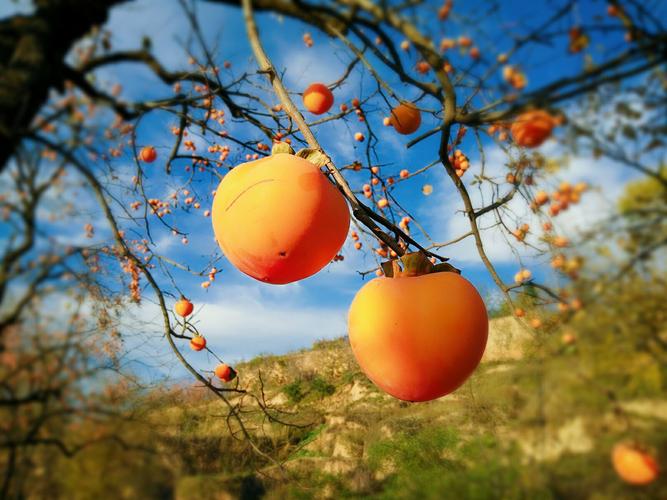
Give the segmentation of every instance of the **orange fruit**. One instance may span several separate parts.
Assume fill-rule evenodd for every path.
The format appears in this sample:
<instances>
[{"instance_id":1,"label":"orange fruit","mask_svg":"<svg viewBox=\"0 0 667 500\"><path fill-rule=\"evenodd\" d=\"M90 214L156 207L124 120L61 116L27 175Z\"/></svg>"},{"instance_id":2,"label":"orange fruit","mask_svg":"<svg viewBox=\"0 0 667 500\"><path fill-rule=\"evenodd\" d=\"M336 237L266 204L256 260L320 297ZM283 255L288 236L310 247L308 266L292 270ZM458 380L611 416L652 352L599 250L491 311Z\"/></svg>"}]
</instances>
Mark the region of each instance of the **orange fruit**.
<instances>
[{"instance_id":1,"label":"orange fruit","mask_svg":"<svg viewBox=\"0 0 667 500\"><path fill-rule=\"evenodd\" d=\"M325 113L330 109L334 102L334 98L332 93L327 86L321 83L313 83L303 92L303 99L304 105L309 112L318 115Z\"/></svg>"},{"instance_id":2,"label":"orange fruit","mask_svg":"<svg viewBox=\"0 0 667 500\"><path fill-rule=\"evenodd\" d=\"M651 483L657 478L659 471L658 465L655 459L649 454L632 445L624 443L620 443L615 445L612 451L612 462L615 470L621 479L628 483L636 485L645 485Z\"/></svg>"},{"instance_id":3,"label":"orange fruit","mask_svg":"<svg viewBox=\"0 0 667 500\"><path fill-rule=\"evenodd\" d=\"M394 397L408 401L426 401L438 398L454 391L470 376L477 366L485 349L488 331L488 318L483 300L472 284L458 274L449 272L437 272L418 276L378 277L366 284L356 295L349 310L348 323L349 338L353 352L361 368L376 385Z\"/></svg>"},{"instance_id":4,"label":"orange fruit","mask_svg":"<svg viewBox=\"0 0 667 500\"><path fill-rule=\"evenodd\" d=\"M217 365L214 371L216 377L226 382L233 380L237 375L234 369L224 363L220 363L222 364Z\"/></svg>"},{"instance_id":5,"label":"orange fruit","mask_svg":"<svg viewBox=\"0 0 667 500\"><path fill-rule=\"evenodd\" d=\"M539 146L549 138L555 125L553 117L548 112L541 110L535 110L526 112L518 116L516 120L511 126L510 132L515 143L521 147L530 148L534 148Z\"/></svg>"},{"instance_id":6,"label":"orange fruit","mask_svg":"<svg viewBox=\"0 0 667 500\"><path fill-rule=\"evenodd\" d=\"M339 251L347 236L350 222L348 207L342 195L316 166L303 158L284 153L238 165L225 176L217 188L212 209L212 220L215 237L226 257L236 268L255 279L272 284L285 284L311 276L328 264Z\"/></svg>"},{"instance_id":7,"label":"orange fruit","mask_svg":"<svg viewBox=\"0 0 667 500\"><path fill-rule=\"evenodd\" d=\"M413 105L409 103L403 103L394 108L391 112L390 122L397 132L404 135L412 134L418 129L421 123L421 115L419 110Z\"/></svg>"},{"instance_id":8,"label":"orange fruit","mask_svg":"<svg viewBox=\"0 0 667 500\"><path fill-rule=\"evenodd\" d=\"M192 303L187 299L181 296L181 299L177 301L174 307L175 312L180 316L185 317L189 315L193 312L194 307Z\"/></svg>"},{"instance_id":9,"label":"orange fruit","mask_svg":"<svg viewBox=\"0 0 667 500\"><path fill-rule=\"evenodd\" d=\"M142 148L140 152L139 156L141 160L147 163L151 163L157 159L157 153L154 147L150 146L145 146L147 147Z\"/></svg>"},{"instance_id":10,"label":"orange fruit","mask_svg":"<svg viewBox=\"0 0 667 500\"><path fill-rule=\"evenodd\" d=\"M190 344L191 349L195 351L199 351L203 350L206 346L206 339L202 336L196 336L191 339Z\"/></svg>"}]
</instances>

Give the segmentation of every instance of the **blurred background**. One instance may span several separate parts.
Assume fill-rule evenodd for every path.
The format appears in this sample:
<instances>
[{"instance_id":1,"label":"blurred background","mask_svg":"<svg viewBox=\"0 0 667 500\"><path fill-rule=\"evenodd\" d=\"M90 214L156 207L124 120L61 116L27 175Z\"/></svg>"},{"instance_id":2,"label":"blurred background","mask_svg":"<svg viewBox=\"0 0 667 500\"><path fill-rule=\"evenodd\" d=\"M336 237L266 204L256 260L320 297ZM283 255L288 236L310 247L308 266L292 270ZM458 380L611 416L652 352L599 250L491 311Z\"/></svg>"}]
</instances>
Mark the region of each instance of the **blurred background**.
<instances>
[{"instance_id":1,"label":"blurred background","mask_svg":"<svg viewBox=\"0 0 667 500\"><path fill-rule=\"evenodd\" d=\"M665 498L667 483L659 470L666 454L667 228L666 106L667 5L664 1L443 1L374 2L363 0L308 2L261 0L250 2L187 0L11 0L0 3L0 497L5 498ZM259 38L296 107L351 189L353 199L371 213L397 249L422 250L455 266L482 294L490 317L488 347L476 372L455 393L427 403L404 403L380 391L358 367L347 341L347 310L357 291L379 273L380 263L397 255L357 216L347 240L331 263L310 278L285 285L267 285L242 274L223 255L210 228L213 192L231 167L269 154L273 141L289 140L296 150L306 146L305 137L257 64L247 29L248 15L258 24ZM421 110L421 128L408 136L385 123L399 102L412 102ZM306 112L301 94L312 82L324 82L334 94L334 106L322 116ZM550 125L539 145L523 142L514 126L535 109L547 114ZM212 372L222 362L234 367L239 377L224 385ZM186 320L174 312L174 304L185 296L195 307ZM208 347L194 352L188 341L200 334Z\"/></svg>"}]
</instances>

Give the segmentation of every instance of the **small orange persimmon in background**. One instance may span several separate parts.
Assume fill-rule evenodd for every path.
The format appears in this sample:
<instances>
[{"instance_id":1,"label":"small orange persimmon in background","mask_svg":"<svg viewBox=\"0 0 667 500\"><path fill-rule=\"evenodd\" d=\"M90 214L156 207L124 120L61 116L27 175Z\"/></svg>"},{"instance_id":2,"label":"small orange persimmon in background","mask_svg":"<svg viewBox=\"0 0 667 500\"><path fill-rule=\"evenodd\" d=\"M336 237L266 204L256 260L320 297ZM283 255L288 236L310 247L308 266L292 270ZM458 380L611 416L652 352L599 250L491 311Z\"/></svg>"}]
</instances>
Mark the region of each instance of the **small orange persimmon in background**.
<instances>
[{"instance_id":1,"label":"small orange persimmon in background","mask_svg":"<svg viewBox=\"0 0 667 500\"><path fill-rule=\"evenodd\" d=\"M460 150L458 149L454 151L454 155L449 157L449 160L452 165L453 166L458 177L462 177L469 167L470 167L469 160L465 154Z\"/></svg>"},{"instance_id":2,"label":"small orange persimmon in background","mask_svg":"<svg viewBox=\"0 0 667 500\"><path fill-rule=\"evenodd\" d=\"M388 200L385 198L381 198L377 203L378 208L382 209L386 208L389 204Z\"/></svg>"},{"instance_id":3,"label":"small orange persimmon in background","mask_svg":"<svg viewBox=\"0 0 667 500\"><path fill-rule=\"evenodd\" d=\"M415 67L416 71L421 74L425 74L429 72L431 68L428 62L424 61L418 61Z\"/></svg>"},{"instance_id":4,"label":"small orange persimmon in background","mask_svg":"<svg viewBox=\"0 0 667 500\"><path fill-rule=\"evenodd\" d=\"M576 341L576 336L573 332L567 331L562 334L561 338L561 342L565 345L571 345L575 343Z\"/></svg>"},{"instance_id":5,"label":"small orange persimmon in background","mask_svg":"<svg viewBox=\"0 0 667 500\"><path fill-rule=\"evenodd\" d=\"M225 363L220 363L222 364L217 365L214 371L216 377L225 382L228 382L232 380L237 376L236 371Z\"/></svg>"},{"instance_id":6,"label":"small orange persimmon in background","mask_svg":"<svg viewBox=\"0 0 667 500\"><path fill-rule=\"evenodd\" d=\"M391 111L390 122L397 132L403 135L408 135L414 133L419 127L421 123L421 115L419 110L415 106L410 103L401 103Z\"/></svg>"},{"instance_id":7,"label":"small orange persimmon in background","mask_svg":"<svg viewBox=\"0 0 667 500\"><path fill-rule=\"evenodd\" d=\"M535 196L534 201L536 205L541 206L545 204L549 201L549 194L542 190L537 192Z\"/></svg>"},{"instance_id":8,"label":"small orange persimmon in background","mask_svg":"<svg viewBox=\"0 0 667 500\"><path fill-rule=\"evenodd\" d=\"M522 147L529 148L534 148L539 146L545 142L550 136L555 125L553 117L548 112L541 110L536 110L523 113L519 115L512 125L510 131L513 139L516 144Z\"/></svg>"},{"instance_id":9,"label":"small orange persimmon in background","mask_svg":"<svg viewBox=\"0 0 667 500\"><path fill-rule=\"evenodd\" d=\"M332 93L327 86L321 83L313 83L303 92L303 99L304 105L309 112L318 115L325 113L330 109L334 102L334 98Z\"/></svg>"},{"instance_id":10,"label":"small orange persimmon in background","mask_svg":"<svg viewBox=\"0 0 667 500\"><path fill-rule=\"evenodd\" d=\"M619 443L614 446L611 457L613 466L619 477L629 484L638 485L645 485L651 483L658 477L659 469L658 465L653 456L639 448L638 446L626 443Z\"/></svg>"},{"instance_id":11,"label":"small orange persimmon in background","mask_svg":"<svg viewBox=\"0 0 667 500\"><path fill-rule=\"evenodd\" d=\"M534 318L530 320L530 325L532 328L537 329L541 328L542 324L542 321L538 318Z\"/></svg>"},{"instance_id":12,"label":"small orange persimmon in background","mask_svg":"<svg viewBox=\"0 0 667 500\"><path fill-rule=\"evenodd\" d=\"M503 79L512 86L515 90L521 90L525 88L527 84L527 79L525 75L518 67L510 65L505 65L502 70Z\"/></svg>"},{"instance_id":13,"label":"small orange persimmon in background","mask_svg":"<svg viewBox=\"0 0 667 500\"><path fill-rule=\"evenodd\" d=\"M569 246L569 242L570 243L568 238L563 236L556 236L552 241L554 246L558 247L559 248L563 248Z\"/></svg>"},{"instance_id":14,"label":"small orange persimmon in background","mask_svg":"<svg viewBox=\"0 0 667 500\"><path fill-rule=\"evenodd\" d=\"M402 179L408 178L409 176L409 171L406 169L402 169L399 174L399 177Z\"/></svg>"},{"instance_id":15,"label":"small orange persimmon in background","mask_svg":"<svg viewBox=\"0 0 667 500\"><path fill-rule=\"evenodd\" d=\"M453 6L453 0L445 0L444 4L438 9L438 19L442 21L446 20L450 13Z\"/></svg>"},{"instance_id":16,"label":"small orange persimmon in background","mask_svg":"<svg viewBox=\"0 0 667 500\"><path fill-rule=\"evenodd\" d=\"M347 236L350 222L348 207L342 195L327 179L317 166L306 159L288 153L277 153L270 156L237 166L224 176L213 198L212 219L215 236L225 255L233 265L246 274L260 281L275 284L285 284L313 275L329 263L339 251Z\"/></svg>"},{"instance_id":17,"label":"small orange persimmon in background","mask_svg":"<svg viewBox=\"0 0 667 500\"><path fill-rule=\"evenodd\" d=\"M365 139L364 134L360 132L356 132L354 135L354 139L358 142L363 142Z\"/></svg>"},{"instance_id":18,"label":"small orange persimmon in background","mask_svg":"<svg viewBox=\"0 0 667 500\"><path fill-rule=\"evenodd\" d=\"M515 283L519 284L529 280L531 279L532 275L531 271L527 269L521 269L515 274L514 279Z\"/></svg>"},{"instance_id":19,"label":"small orange persimmon in background","mask_svg":"<svg viewBox=\"0 0 667 500\"><path fill-rule=\"evenodd\" d=\"M525 311L521 308L516 308L514 312L515 316L518 317L524 317L525 315Z\"/></svg>"},{"instance_id":20,"label":"small orange persimmon in background","mask_svg":"<svg viewBox=\"0 0 667 500\"><path fill-rule=\"evenodd\" d=\"M181 297L175 304L174 309L177 314L182 317L186 317L192 313L194 308L193 304L185 297Z\"/></svg>"},{"instance_id":21,"label":"small orange persimmon in background","mask_svg":"<svg viewBox=\"0 0 667 500\"><path fill-rule=\"evenodd\" d=\"M519 241L521 242L524 241L525 238L527 233L520 228L515 229L517 230L512 231L513 236Z\"/></svg>"},{"instance_id":22,"label":"small orange persimmon in background","mask_svg":"<svg viewBox=\"0 0 667 500\"><path fill-rule=\"evenodd\" d=\"M572 53L578 53L587 48L590 42L589 38L579 26L573 26L569 31L569 51Z\"/></svg>"},{"instance_id":23,"label":"small orange persimmon in background","mask_svg":"<svg viewBox=\"0 0 667 500\"><path fill-rule=\"evenodd\" d=\"M147 163L151 163L155 161L157 157L157 152L153 146L145 146L140 152L139 156L141 160Z\"/></svg>"},{"instance_id":24,"label":"small orange persimmon in background","mask_svg":"<svg viewBox=\"0 0 667 500\"><path fill-rule=\"evenodd\" d=\"M194 351L199 351L203 350L206 346L206 340L203 336L199 335L197 335L190 340L190 348Z\"/></svg>"},{"instance_id":25,"label":"small orange persimmon in background","mask_svg":"<svg viewBox=\"0 0 667 500\"><path fill-rule=\"evenodd\" d=\"M306 32L303 36L303 41L307 48L311 48L312 47L314 43L312 37L310 33Z\"/></svg>"}]
</instances>

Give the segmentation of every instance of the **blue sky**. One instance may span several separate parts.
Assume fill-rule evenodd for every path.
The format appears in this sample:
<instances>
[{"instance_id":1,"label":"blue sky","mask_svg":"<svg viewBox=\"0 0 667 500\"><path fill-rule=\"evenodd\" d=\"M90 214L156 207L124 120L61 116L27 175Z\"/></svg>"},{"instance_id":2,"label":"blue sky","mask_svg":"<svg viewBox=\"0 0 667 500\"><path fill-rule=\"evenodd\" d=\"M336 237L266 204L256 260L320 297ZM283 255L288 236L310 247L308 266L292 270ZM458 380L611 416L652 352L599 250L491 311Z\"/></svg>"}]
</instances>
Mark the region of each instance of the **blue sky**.
<instances>
[{"instance_id":1,"label":"blue sky","mask_svg":"<svg viewBox=\"0 0 667 500\"><path fill-rule=\"evenodd\" d=\"M345 335L347 306L364 282L357 272L376 267L374 256L354 250L349 240L342 251L346 261L331 264L318 274L300 282L282 286L264 285L238 272L222 258L216 265L220 272L214 284L206 291L199 286L204 279L175 269L171 271L179 287L197 305L195 321L213 349L226 360L237 361L262 353L281 353L310 345L314 340ZM334 41L301 24L269 14L258 15L262 39L277 68L285 71L284 82L291 91L300 92L312 81L331 82L339 78L351 57ZM188 68L184 47L188 42L189 27L176 1L143 0L114 8L106 26L112 33L113 49L138 49L143 36L151 37L156 56L170 69ZM498 51L510 48L508 33L523 32L539 23L563 1L503 1L500 12L488 13L485 2L456 2L452 19L467 26L462 29L450 23L429 25L434 39L471 35L482 50L483 58L494 58ZM447 241L468 231L460 201L441 168L435 167L422 176L400 184L393 193L436 241ZM606 161L571 156L552 182L585 180L597 188L578 206L567 212L557 222L564 232L572 233L588 227L609 211L629 173ZM202 209L174 220L179 229L188 231L188 245L155 223L153 235L157 252L202 270L218 252L208 218L202 215L218 182L209 175L197 176L189 189L201 199ZM581 71L585 55L570 55L565 48L566 32L577 20L607 22L604 1L586 1L550 31L564 33L560 45L533 45L515 57L528 75L528 91L556 78ZM223 80L255 69L239 9L201 2L196 9L207 43L213 50L216 62L231 61L232 69L223 73ZM136 333L126 338L128 364L148 374L171 375L179 379L183 374L161 336L158 312L148 295L140 307L133 307L125 328ZM403 168L415 170L436 159L437 139L432 138L407 151L406 139L380 123L387 112L378 98L366 110L381 143L373 163L382 165L382 171L395 175ZM97 82L108 88L121 81L124 99L152 99L170 96L172 90L139 65L122 64L98 71ZM486 231L484 237L490 256L507 282L522 264L530 268L539 279L550 279L546 256L536 256L526 248L513 249L498 231ZM330 123L315 129L319 140L340 166L362 158L365 146L352 141L353 132L365 130L353 115L345 122ZM480 261L470 238L444 251L491 303L496 294L492 281ZM168 129L177 123L170 114L156 112L143 119L137 131L138 143L155 145L161 158L166 157L174 139ZM172 177L166 176L159 160L147 168L147 196L164 198L186 180L185 161L175 165ZM347 83L335 91L335 106L371 92L375 87L371 77L356 70ZM623 46L622 30L594 36L587 54L594 60L604 60L606 50ZM503 179L507 157L501 149L485 139L486 172ZM97 218L93 204L83 218L61 227L63 239L82 238L85 218ZM480 159L471 133L461 147L470 157L473 171L480 169ZM263 139L244 124L229 120L226 129L240 137ZM127 180L132 174L132 161L126 156L115 161L114 168ZM210 369L213 361L182 347L197 369ZM523 201L512 204L520 222L535 221ZM554 140L541 147L548 156L560 157L564 153ZM381 70L402 98L414 98L405 87ZM368 171L348 176L355 190L368 180ZM25 2L10 4L0 4L0 17L25 6ZM464 55L452 55L454 67L470 65L470 58ZM489 193L470 189L476 203L488 200ZM309 49L303 45L302 35L308 30L316 43ZM423 184L432 184L435 192L427 198L420 193ZM206 139L191 134L200 152L205 151ZM242 161L245 151L233 150L231 164ZM421 130L437 125L436 117L426 117ZM416 61L413 51L405 55L406 67L412 67ZM103 227L96 228L100 242L109 235ZM167 290L177 293L167 280L161 281ZM484 64L472 72L483 74L488 64ZM439 3L421 8L434 12ZM425 243L423 235L413 229L413 234ZM436 104L424 102L423 107L435 108ZM127 223L128 232L138 228ZM277 102L266 92L266 99ZM499 72L490 77L498 81ZM490 217L482 226L493 223Z\"/></svg>"}]
</instances>

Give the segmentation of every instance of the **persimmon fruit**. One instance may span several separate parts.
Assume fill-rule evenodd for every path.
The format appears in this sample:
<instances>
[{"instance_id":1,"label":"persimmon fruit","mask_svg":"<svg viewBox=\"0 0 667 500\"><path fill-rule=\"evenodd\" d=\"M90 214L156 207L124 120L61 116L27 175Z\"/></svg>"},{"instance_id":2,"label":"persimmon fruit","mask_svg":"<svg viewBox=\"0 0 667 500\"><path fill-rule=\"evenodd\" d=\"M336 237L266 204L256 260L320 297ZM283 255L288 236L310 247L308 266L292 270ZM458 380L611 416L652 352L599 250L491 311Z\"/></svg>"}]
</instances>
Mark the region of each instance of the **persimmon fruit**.
<instances>
[{"instance_id":1,"label":"persimmon fruit","mask_svg":"<svg viewBox=\"0 0 667 500\"><path fill-rule=\"evenodd\" d=\"M304 105L309 112L318 115L325 113L332 107L334 100L331 90L325 85L321 83L313 83L303 92L303 99Z\"/></svg>"},{"instance_id":2,"label":"persimmon fruit","mask_svg":"<svg viewBox=\"0 0 667 500\"><path fill-rule=\"evenodd\" d=\"M479 364L486 346L488 331L488 316L483 300L472 284L455 272L432 272L424 274L402 274L396 277L377 277L358 290L349 310L348 327L350 343L354 354L361 368L378 387L398 399L415 402L429 401L450 393L462 385Z\"/></svg>"},{"instance_id":3,"label":"persimmon fruit","mask_svg":"<svg viewBox=\"0 0 667 500\"><path fill-rule=\"evenodd\" d=\"M175 304L174 309L177 314L182 317L186 317L192 313L194 308L193 304L185 297L181 297Z\"/></svg>"},{"instance_id":4,"label":"persimmon fruit","mask_svg":"<svg viewBox=\"0 0 667 500\"><path fill-rule=\"evenodd\" d=\"M224 382L228 382L234 379L237 375L235 370L231 367L224 363L220 363L222 364L217 365L214 371L215 376Z\"/></svg>"},{"instance_id":5,"label":"persimmon fruit","mask_svg":"<svg viewBox=\"0 0 667 500\"><path fill-rule=\"evenodd\" d=\"M616 472L622 480L630 484L637 485L645 485L651 483L658 477L659 469L657 462L651 455L635 446L627 443L617 443L612 450L612 463Z\"/></svg>"},{"instance_id":6,"label":"persimmon fruit","mask_svg":"<svg viewBox=\"0 0 667 500\"><path fill-rule=\"evenodd\" d=\"M141 160L146 163L151 163L155 161L157 157L157 152L153 146L146 146L142 148L139 155Z\"/></svg>"},{"instance_id":7,"label":"persimmon fruit","mask_svg":"<svg viewBox=\"0 0 667 500\"><path fill-rule=\"evenodd\" d=\"M419 127L421 123L421 113L415 106L409 103L403 103L391 110L390 123L399 134L406 135L414 133Z\"/></svg>"},{"instance_id":8,"label":"persimmon fruit","mask_svg":"<svg viewBox=\"0 0 667 500\"><path fill-rule=\"evenodd\" d=\"M194 336L190 341L190 346L193 351L199 351L203 350L206 346L206 340L203 336L199 335L200 336Z\"/></svg>"},{"instance_id":9,"label":"persimmon fruit","mask_svg":"<svg viewBox=\"0 0 667 500\"><path fill-rule=\"evenodd\" d=\"M278 153L268 157L242 164L234 168L223 178L216 191L212 209L212 223L216 239L228 260L242 272L260 281L275 284L285 284L311 276L328 264L339 251L346 239L350 222L348 208L343 196L316 166L308 160L286 153Z\"/></svg>"},{"instance_id":10,"label":"persimmon fruit","mask_svg":"<svg viewBox=\"0 0 667 500\"><path fill-rule=\"evenodd\" d=\"M541 145L550 137L555 125L554 118L547 112L543 110L535 110L521 113L513 123L510 130L513 139L516 144L522 147L529 148L535 148Z\"/></svg>"}]
</instances>

